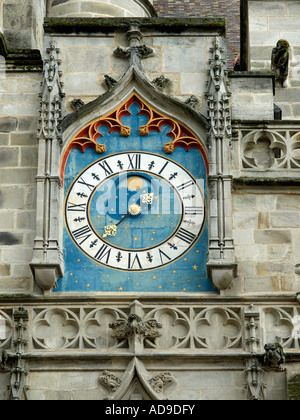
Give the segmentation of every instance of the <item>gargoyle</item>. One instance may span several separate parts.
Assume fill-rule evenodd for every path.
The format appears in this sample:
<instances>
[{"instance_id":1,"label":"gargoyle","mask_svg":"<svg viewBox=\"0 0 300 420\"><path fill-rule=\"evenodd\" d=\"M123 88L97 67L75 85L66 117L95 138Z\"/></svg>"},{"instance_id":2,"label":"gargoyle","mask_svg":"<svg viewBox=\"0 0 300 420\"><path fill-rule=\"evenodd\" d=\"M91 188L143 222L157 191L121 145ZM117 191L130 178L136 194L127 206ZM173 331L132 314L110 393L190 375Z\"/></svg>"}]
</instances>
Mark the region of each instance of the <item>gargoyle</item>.
<instances>
[{"instance_id":1,"label":"gargoyle","mask_svg":"<svg viewBox=\"0 0 300 420\"><path fill-rule=\"evenodd\" d=\"M5 350L4 349L0 349L0 369L6 369L6 364L8 360L8 356Z\"/></svg>"},{"instance_id":2,"label":"gargoyle","mask_svg":"<svg viewBox=\"0 0 300 420\"><path fill-rule=\"evenodd\" d=\"M286 359L283 351L283 347L278 343L269 343L264 346L265 351L264 360L264 364L267 369L281 369L281 365L284 364Z\"/></svg>"},{"instance_id":3,"label":"gargoyle","mask_svg":"<svg viewBox=\"0 0 300 420\"><path fill-rule=\"evenodd\" d=\"M277 46L272 50L272 63L271 67L274 72L275 70L275 79L278 85L283 87L287 87L287 83L289 63L289 49L290 45L289 45L288 41L282 39L277 42Z\"/></svg>"}]
</instances>

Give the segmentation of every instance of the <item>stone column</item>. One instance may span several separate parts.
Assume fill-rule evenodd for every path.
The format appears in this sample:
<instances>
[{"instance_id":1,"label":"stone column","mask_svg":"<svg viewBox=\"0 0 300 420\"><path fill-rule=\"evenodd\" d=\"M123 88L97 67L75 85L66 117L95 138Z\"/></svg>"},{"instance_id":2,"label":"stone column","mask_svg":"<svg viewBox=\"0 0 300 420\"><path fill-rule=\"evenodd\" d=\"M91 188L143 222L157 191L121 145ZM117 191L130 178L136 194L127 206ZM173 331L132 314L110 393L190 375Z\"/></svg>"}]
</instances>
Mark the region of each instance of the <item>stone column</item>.
<instances>
[{"instance_id":1,"label":"stone column","mask_svg":"<svg viewBox=\"0 0 300 420\"><path fill-rule=\"evenodd\" d=\"M61 74L59 68L61 61L58 56L60 51L52 41L50 46L46 51L48 56L45 60L44 65L41 99L40 123L38 131L39 149L37 183L37 208L36 235L33 259L31 263L31 268L35 279L40 288L46 292L56 287L56 282L63 274L63 266L62 249L60 243L60 225L59 221L61 194L60 190L61 186L61 182L59 174L60 151L61 145L61 134L58 126L61 121L62 112L61 107L61 101L64 96L60 80Z\"/></svg>"},{"instance_id":2,"label":"stone column","mask_svg":"<svg viewBox=\"0 0 300 420\"><path fill-rule=\"evenodd\" d=\"M235 263L232 230L231 177L229 163L229 154L231 138L231 116L229 104L230 93L228 87L228 83L226 67L226 63L222 56L224 51L220 44L221 40L216 39L214 46L211 50L213 57L210 61L210 78L206 94L208 110L208 118L210 125L208 133L208 141L210 164L209 186L210 190L210 230L208 272L209 277L211 277L215 286L220 290L224 290L231 286L233 279L236 274L237 263Z\"/></svg>"}]
</instances>

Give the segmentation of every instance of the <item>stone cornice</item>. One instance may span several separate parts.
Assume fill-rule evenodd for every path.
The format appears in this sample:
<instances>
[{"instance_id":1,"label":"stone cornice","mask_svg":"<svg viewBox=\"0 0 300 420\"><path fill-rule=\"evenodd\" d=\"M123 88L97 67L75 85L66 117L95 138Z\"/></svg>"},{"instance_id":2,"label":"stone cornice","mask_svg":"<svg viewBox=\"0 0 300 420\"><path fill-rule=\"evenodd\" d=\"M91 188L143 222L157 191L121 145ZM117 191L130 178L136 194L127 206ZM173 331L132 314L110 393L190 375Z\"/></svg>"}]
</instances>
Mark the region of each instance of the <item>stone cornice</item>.
<instances>
[{"instance_id":1,"label":"stone cornice","mask_svg":"<svg viewBox=\"0 0 300 420\"><path fill-rule=\"evenodd\" d=\"M8 49L4 35L0 31L0 56L3 56L5 58L6 66L6 70L23 71L41 71L43 66L42 59L41 55L39 50L23 49Z\"/></svg>"},{"instance_id":2,"label":"stone cornice","mask_svg":"<svg viewBox=\"0 0 300 420\"><path fill-rule=\"evenodd\" d=\"M44 22L44 28L46 33L50 33L67 34L83 32L86 33L108 33L118 29L127 29L130 24L134 21L139 21L141 29L145 30L146 29L159 31L167 33L181 33L188 29L190 30L203 31L220 35L224 35L226 31L226 23L225 19L218 18L214 19L210 18L169 18L155 17L153 18L46 18Z\"/></svg>"}]
</instances>

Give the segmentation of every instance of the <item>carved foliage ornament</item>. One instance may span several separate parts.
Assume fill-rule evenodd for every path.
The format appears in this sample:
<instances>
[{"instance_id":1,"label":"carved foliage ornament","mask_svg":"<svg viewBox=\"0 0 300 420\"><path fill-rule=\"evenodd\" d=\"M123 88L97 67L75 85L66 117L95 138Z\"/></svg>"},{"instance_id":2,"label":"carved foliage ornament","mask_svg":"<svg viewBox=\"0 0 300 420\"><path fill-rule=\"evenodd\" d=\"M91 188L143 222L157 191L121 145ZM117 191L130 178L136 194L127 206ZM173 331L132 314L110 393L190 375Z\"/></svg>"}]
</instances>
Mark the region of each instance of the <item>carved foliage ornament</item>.
<instances>
[{"instance_id":1,"label":"carved foliage ornament","mask_svg":"<svg viewBox=\"0 0 300 420\"><path fill-rule=\"evenodd\" d=\"M141 318L137 315L133 314L129 316L128 321L122 320L118 320L114 323L110 324L110 326L113 330L113 337L120 339L128 338L134 335L138 336L139 341L142 342L144 338L153 338L161 336L157 329L162 328L162 325L153 319L146 322L143 322Z\"/></svg>"}]
</instances>

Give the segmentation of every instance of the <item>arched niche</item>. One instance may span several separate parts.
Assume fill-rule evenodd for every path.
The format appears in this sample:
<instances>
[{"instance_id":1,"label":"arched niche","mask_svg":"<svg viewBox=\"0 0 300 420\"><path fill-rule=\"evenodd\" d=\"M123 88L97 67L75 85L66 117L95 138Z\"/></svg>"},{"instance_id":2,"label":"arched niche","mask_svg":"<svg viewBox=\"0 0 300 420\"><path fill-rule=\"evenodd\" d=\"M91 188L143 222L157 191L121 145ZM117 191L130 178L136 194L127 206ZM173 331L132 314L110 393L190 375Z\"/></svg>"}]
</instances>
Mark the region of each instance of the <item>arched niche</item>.
<instances>
[{"instance_id":1,"label":"arched niche","mask_svg":"<svg viewBox=\"0 0 300 420\"><path fill-rule=\"evenodd\" d=\"M205 142L206 128L206 120L191 108L180 102L169 97L154 89L137 68L131 67L121 81L110 91L93 102L84 106L66 118L62 123L63 133L63 146L61 154L60 176L63 186L63 193L66 198L74 176L73 169L78 173L81 162L86 157L85 164L89 165L104 156L110 156L112 152L125 153L133 147L131 143L136 141L143 146L147 145L146 150L150 153L162 155L178 160L179 149L181 155L179 164L189 167L194 165L194 179L201 179L205 196L207 197L207 178L209 171L209 165L208 154ZM206 222L202 240L206 249L202 252L198 251L200 259L196 256L188 272L196 271L201 268L203 276L197 273L199 278L205 278L204 285L194 281L192 289L189 283L186 288L182 286L176 291L213 291L213 286L206 273L206 261L208 249L208 230ZM72 244L64 231L64 245L65 275L55 290L59 292L68 291L78 291L78 282L71 287L67 279L74 276L72 260L76 253L72 248L72 257L69 251ZM109 291L104 284L100 286L88 281L88 288L81 288L81 292L94 291L92 292ZM132 284L126 291L136 291L136 285L139 285L138 279L132 279ZM157 284L157 291L171 291L170 287L162 286ZM137 127L132 126L131 118L140 119ZM153 291L153 289L144 287L144 291ZM131 136L132 130L136 130L135 137ZM151 278L157 277L152 273ZM76 261L81 260L78 255ZM107 275L103 272L101 276ZM192 282L188 277L187 281Z\"/></svg>"}]
</instances>

